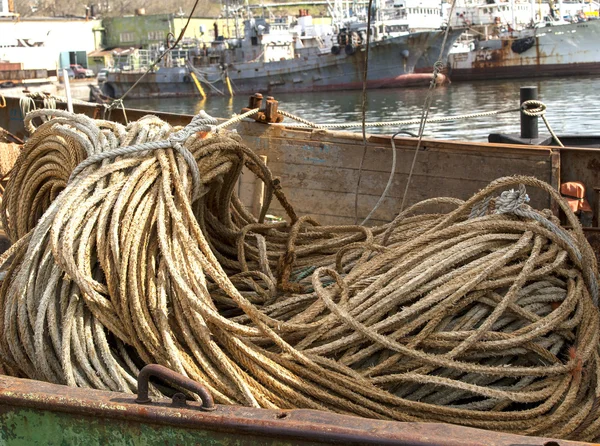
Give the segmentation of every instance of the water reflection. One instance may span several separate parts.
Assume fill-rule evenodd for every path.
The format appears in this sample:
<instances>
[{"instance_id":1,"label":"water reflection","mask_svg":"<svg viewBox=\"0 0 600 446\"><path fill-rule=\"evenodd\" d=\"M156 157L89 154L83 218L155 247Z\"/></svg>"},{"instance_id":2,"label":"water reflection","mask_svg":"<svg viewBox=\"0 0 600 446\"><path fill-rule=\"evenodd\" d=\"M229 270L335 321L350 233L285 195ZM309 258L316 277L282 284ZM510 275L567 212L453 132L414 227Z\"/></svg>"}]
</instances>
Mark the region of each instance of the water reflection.
<instances>
[{"instance_id":1,"label":"water reflection","mask_svg":"<svg viewBox=\"0 0 600 446\"><path fill-rule=\"evenodd\" d=\"M560 134L589 133L597 132L597 123L600 116L600 96L594 94L600 87L600 77L571 77L567 78L528 80L484 81L469 83L455 83L438 88L434 92L430 113L430 117L441 117L518 107L520 86L538 86L539 98L548 106L547 117L556 132ZM334 91L330 92L296 94L281 94L277 96L282 109L318 123L354 122L362 120L362 93L358 91ZM369 122L404 120L419 118L428 90L427 88L368 90L366 118ZM440 123L429 123L425 130L425 136L446 139L485 141L490 132L519 133L519 114L514 112L509 114ZM248 97L210 97L205 100L185 98L134 100L127 101L127 106L151 110L180 113L196 113L202 109L216 117L228 117L247 106ZM386 127L367 130L372 133L394 133L398 128ZM419 125L409 125L401 129L416 132ZM546 132L540 121L540 131ZM360 132L360 127L351 130Z\"/></svg>"}]
</instances>

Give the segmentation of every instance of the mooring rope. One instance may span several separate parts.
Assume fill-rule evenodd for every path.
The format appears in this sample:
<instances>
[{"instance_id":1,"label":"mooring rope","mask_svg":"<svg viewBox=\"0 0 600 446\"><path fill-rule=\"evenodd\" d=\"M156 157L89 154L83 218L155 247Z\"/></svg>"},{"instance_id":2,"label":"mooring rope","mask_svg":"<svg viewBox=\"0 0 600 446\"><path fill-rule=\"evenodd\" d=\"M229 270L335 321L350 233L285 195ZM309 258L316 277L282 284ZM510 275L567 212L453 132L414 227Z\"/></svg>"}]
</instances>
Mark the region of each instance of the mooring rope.
<instances>
[{"instance_id":1,"label":"mooring rope","mask_svg":"<svg viewBox=\"0 0 600 446\"><path fill-rule=\"evenodd\" d=\"M448 122L458 120L493 116L506 113L513 113L522 109L513 107L505 109L459 115L448 116L432 118L427 118L427 123L431 123ZM315 123L306 120L298 124L288 124L290 123L274 124L293 128L305 128L309 127L325 129L341 129L361 126L362 122L328 123ZM393 127L418 124L422 123L422 119L412 119L408 120L385 121L367 122L364 124L368 127Z\"/></svg>"},{"instance_id":2,"label":"mooring rope","mask_svg":"<svg viewBox=\"0 0 600 446\"><path fill-rule=\"evenodd\" d=\"M524 101L521 105L521 112L526 115L532 117L541 117L549 132L554 140L560 147L565 147L562 143L551 127L545 115L547 107L543 102L536 100L530 100Z\"/></svg>"},{"instance_id":3,"label":"mooring rope","mask_svg":"<svg viewBox=\"0 0 600 446\"><path fill-rule=\"evenodd\" d=\"M316 408L380 419L444 422L521 434L593 440L600 436L599 332L600 320L596 304L598 272L594 255L575 216L554 188L532 177L498 179L466 201L448 198L431 199L411 206L386 226L323 226L309 217L297 217L269 168L233 132L204 131L207 117L199 115L192 126L178 130L150 115L126 126L51 110L55 118L40 125L23 148L3 198L1 221L14 244L0 259L5 276L0 289L0 364L10 374L69 385L132 392L140 366L157 362L206 385L217 402L271 408ZM247 166L265 185L265 200L259 216L250 215L236 194L242 167ZM528 206L525 187L542 189L561 206L571 230L564 229L549 211L537 211ZM291 222L261 223L274 197L286 210ZM192 156L199 172L200 192L196 193L196 178L186 153ZM36 111L27 116L29 122L44 111Z\"/></svg>"}]
</instances>

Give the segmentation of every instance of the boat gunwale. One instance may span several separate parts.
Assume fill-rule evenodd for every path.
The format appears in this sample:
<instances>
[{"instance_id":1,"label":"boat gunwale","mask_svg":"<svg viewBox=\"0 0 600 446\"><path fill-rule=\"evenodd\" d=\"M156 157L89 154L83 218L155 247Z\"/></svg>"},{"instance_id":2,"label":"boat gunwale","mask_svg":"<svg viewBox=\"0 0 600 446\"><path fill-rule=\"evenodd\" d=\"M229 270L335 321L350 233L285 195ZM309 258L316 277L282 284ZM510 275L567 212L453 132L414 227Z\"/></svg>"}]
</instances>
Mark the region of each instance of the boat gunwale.
<instances>
[{"instance_id":1,"label":"boat gunwale","mask_svg":"<svg viewBox=\"0 0 600 446\"><path fill-rule=\"evenodd\" d=\"M161 398L150 404L135 404L135 395L54 384L39 381L0 375L0 427L4 427L4 414L17 412L25 408L30 409L64 413L86 418L93 417L120 422L135 422L153 425L163 425L192 430L251 435L257 435L262 438L311 440L322 443L419 445L423 446L444 444L449 446L502 445L536 445L551 444L552 438L530 437L441 423L384 421L307 409L278 410L216 404L216 411L208 412L201 411L199 403L189 401L187 407L172 407L168 399ZM589 443L560 440L560 446L584 445Z\"/></svg>"}]
</instances>

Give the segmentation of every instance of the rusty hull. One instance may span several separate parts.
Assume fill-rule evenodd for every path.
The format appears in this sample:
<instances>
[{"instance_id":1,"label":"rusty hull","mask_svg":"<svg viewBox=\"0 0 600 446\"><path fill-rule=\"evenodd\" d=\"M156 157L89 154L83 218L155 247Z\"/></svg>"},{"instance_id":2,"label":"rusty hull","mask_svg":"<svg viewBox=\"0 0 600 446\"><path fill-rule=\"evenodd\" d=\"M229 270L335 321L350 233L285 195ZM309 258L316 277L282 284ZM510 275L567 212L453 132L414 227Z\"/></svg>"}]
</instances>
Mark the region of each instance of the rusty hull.
<instances>
[{"instance_id":1,"label":"rusty hull","mask_svg":"<svg viewBox=\"0 0 600 446\"><path fill-rule=\"evenodd\" d=\"M452 81L495 79L584 75L596 75L600 73L600 20L581 23L540 28L530 32L535 39L535 45L519 54L512 50L512 44L516 39L479 41L480 49L465 53L450 54L449 61L450 77Z\"/></svg>"},{"instance_id":2,"label":"rusty hull","mask_svg":"<svg viewBox=\"0 0 600 446\"><path fill-rule=\"evenodd\" d=\"M110 435L114 443L124 443L131 437L137 439L136 444L155 443L157 439L173 445L172 438L184 439L187 444L290 444L343 444L483 446L503 445L522 446L573 446L585 443L536 437L527 437L437 423L404 423L367 419L312 410L274 410L218 405L213 412L202 412L197 403L190 403L184 408L172 408L168 400L162 400L145 405L136 404L133 395L70 387L0 375L0 439L27 442L40 434L38 422L48 431L54 428L44 423L44 417L49 417L60 426L63 444L88 439L93 435ZM171 441L165 441L160 432L169 432Z\"/></svg>"}]
</instances>

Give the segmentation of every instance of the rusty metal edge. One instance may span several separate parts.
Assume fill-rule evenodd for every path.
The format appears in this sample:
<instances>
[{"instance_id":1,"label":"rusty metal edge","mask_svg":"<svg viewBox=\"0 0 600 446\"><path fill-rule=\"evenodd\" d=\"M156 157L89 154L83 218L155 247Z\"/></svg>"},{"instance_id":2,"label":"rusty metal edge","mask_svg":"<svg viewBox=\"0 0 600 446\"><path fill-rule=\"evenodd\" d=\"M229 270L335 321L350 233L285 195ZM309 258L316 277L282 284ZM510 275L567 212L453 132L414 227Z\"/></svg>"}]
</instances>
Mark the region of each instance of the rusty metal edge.
<instances>
[{"instance_id":1,"label":"rusty metal edge","mask_svg":"<svg viewBox=\"0 0 600 446\"><path fill-rule=\"evenodd\" d=\"M495 445L543 446L554 439L514 435L440 423L404 423L369 419L305 409L293 410L274 410L232 406L217 405L217 410L210 412L201 412L197 403L190 403L189 408L171 408L167 399L147 405L141 405L134 402L135 395L70 387L37 381L4 376L0 376L0 413L26 408L38 410L66 413L86 417L98 417L156 425L165 425L192 430L206 430L216 432L241 433L279 439L291 439L348 444L415 445L420 446L441 445L456 446ZM560 446L583 445L587 443L558 440Z\"/></svg>"}]
</instances>

